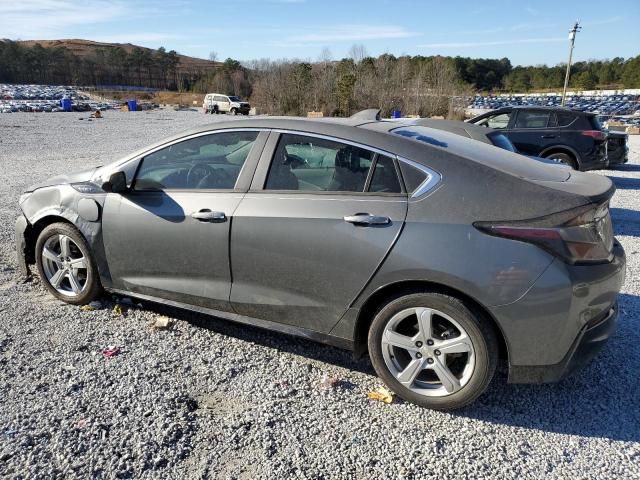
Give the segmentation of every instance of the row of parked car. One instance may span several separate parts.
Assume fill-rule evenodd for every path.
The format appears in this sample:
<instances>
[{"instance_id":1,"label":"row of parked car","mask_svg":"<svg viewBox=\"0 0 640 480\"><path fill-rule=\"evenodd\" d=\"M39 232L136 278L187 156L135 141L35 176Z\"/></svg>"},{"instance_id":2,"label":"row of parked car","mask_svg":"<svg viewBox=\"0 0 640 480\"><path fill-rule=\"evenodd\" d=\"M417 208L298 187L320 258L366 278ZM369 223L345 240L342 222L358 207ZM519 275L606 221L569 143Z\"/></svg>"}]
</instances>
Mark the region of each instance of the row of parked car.
<instances>
[{"instance_id":1,"label":"row of parked car","mask_svg":"<svg viewBox=\"0 0 640 480\"><path fill-rule=\"evenodd\" d=\"M70 100L72 105L72 111L78 112L113 109L121 105L117 102L98 102L94 101L74 87L68 86L26 85L0 84L0 113L31 112L64 112L62 105L63 100Z\"/></svg>"},{"instance_id":2,"label":"row of parked car","mask_svg":"<svg viewBox=\"0 0 640 480\"><path fill-rule=\"evenodd\" d=\"M640 95L617 95L583 96L568 96L565 106L575 110L607 115L627 115L640 114ZM533 96L486 96L476 95L468 106L472 109L495 109L516 106L544 106L553 107L561 105L561 95Z\"/></svg>"}]
</instances>

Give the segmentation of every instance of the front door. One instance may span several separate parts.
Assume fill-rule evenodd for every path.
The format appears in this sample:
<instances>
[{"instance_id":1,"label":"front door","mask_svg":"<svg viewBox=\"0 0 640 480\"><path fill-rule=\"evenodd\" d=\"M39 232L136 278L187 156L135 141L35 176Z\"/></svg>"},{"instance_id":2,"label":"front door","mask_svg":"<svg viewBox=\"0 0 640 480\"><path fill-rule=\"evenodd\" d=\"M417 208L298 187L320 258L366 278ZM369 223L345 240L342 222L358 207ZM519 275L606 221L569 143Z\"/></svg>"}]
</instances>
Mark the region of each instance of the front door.
<instances>
[{"instance_id":1,"label":"front door","mask_svg":"<svg viewBox=\"0 0 640 480\"><path fill-rule=\"evenodd\" d=\"M129 191L121 195L109 194L105 204L103 218L103 236L107 260L114 288L220 310L229 310L230 277L229 260L229 230L234 213L243 195L243 190L238 185L243 165L254 155L257 161L256 142L259 131L229 131L198 136L166 146L142 158L137 174Z\"/></svg>"},{"instance_id":2,"label":"front door","mask_svg":"<svg viewBox=\"0 0 640 480\"><path fill-rule=\"evenodd\" d=\"M275 151L268 173L256 173L251 190L241 202L235 214L231 237L231 263L233 275L231 298L233 308L238 314L297 326L321 332L329 332L373 275L398 237L406 215L407 200L400 183L395 159L338 141L286 133L281 135L270 151ZM270 137L261 165L269 153Z\"/></svg>"}]
</instances>

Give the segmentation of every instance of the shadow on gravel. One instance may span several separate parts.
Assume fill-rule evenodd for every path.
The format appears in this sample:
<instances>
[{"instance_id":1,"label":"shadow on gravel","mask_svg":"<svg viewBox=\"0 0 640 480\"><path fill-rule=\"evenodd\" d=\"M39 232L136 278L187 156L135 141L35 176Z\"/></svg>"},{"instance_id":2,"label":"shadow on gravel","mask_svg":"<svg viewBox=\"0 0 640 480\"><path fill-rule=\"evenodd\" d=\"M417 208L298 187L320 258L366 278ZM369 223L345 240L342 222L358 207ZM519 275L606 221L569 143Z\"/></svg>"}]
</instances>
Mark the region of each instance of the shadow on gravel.
<instances>
[{"instance_id":1,"label":"shadow on gravel","mask_svg":"<svg viewBox=\"0 0 640 480\"><path fill-rule=\"evenodd\" d=\"M633 171L631 172L639 171L640 173L640 165L634 164L623 164L621 165L617 165L611 166L610 165L609 170L616 171Z\"/></svg>"},{"instance_id":2,"label":"shadow on gravel","mask_svg":"<svg viewBox=\"0 0 640 480\"><path fill-rule=\"evenodd\" d=\"M186 321L194 325L217 333L278 350L283 351L358 372L375 376L376 374L367 358L355 360L352 352L281 333L265 330L257 327L240 324L216 317L145 301L145 309Z\"/></svg>"},{"instance_id":3,"label":"shadow on gravel","mask_svg":"<svg viewBox=\"0 0 640 480\"><path fill-rule=\"evenodd\" d=\"M514 385L506 383L506 369L500 369L486 392L470 406L451 414L485 422L561 434L603 438L619 441L640 442L640 384L637 379L637 373L640 369L640 351L637 347L638 330L633 317L625 314L619 322L617 332L592 363L572 376L558 383L539 385ZM351 352L282 334L164 305L145 302L146 309L180 319L207 330L244 341L369 375L376 375L368 359L354 360ZM621 294L619 298L621 311L637 312L640 305L640 296Z\"/></svg>"},{"instance_id":4,"label":"shadow on gravel","mask_svg":"<svg viewBox=\"0 0 640 480\"><path fill-rule=\"evenodd\" d=\"M475 404L453 414L487 422L555 433L636 442L640 442L640 385L637 372L640 367L640 350L638 346L638 318L632 315L640 308L640 296L621 294L619 298L620 312L617 331L594 360L584 369L558 383L538 385L506 385L506 371L497 375L487 391Z\"/></svg>"},{"instance_id":5,"label":"shadow on gravel","mask_svg":"<svg viewBox=\"0 0 640 480\"><path fill-rule=\"evenodd\" d=\"M640 211L623 208L611 208L610 210L612 218L615 235L635 236L640 237Z\"/></svg>"},{"instance_id":6,"label":"shadow on gravel","mask_svg":"<svg viewBox=\"0 0 640 480\"><path fill-rule=\"evenodd\" d=\"M616 189L623 190L636 190L640 189L640 178L635 178L621 177L613 176L609 175L608 178L610 178L616 187Z\"/></svg>"}]
</instances>

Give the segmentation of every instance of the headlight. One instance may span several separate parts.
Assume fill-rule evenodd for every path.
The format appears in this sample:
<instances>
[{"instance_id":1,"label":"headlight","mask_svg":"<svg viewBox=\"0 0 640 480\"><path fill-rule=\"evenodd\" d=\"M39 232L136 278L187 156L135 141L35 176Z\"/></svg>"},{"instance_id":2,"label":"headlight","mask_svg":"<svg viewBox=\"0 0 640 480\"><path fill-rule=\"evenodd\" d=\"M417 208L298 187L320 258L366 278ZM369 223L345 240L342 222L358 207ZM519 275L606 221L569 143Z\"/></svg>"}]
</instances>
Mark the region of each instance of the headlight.
<instances>
[{"instance_id":1,"label":"headlight","mask_svg":"<svg viewBox=\"0 0 640 480\"><path fill-rule=\"evenodd\" d=\"M80 182L78 183L72 183L71 186L77 191L81 193L88 194L92 194L105 193L104 190L97 185L91 182Z\"/></svg>"}]
</instances>

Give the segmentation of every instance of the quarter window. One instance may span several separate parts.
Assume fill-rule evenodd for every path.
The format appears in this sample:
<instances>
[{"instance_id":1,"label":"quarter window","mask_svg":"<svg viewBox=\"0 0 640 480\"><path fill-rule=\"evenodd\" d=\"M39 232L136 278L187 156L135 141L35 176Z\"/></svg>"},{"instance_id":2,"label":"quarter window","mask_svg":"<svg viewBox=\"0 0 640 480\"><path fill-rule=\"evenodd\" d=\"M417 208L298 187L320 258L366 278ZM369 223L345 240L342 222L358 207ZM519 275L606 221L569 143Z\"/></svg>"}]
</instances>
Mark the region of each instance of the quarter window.
<instances>
[{"instance_id":1,"label":"quarter window","mask_svg":"<svg viewBox=\"0 0 640 480\"><path fill-rule=\"evenodd\" d=\"M144 157L134 184L134 190L195 189L233 189L235 185L243 165L257 137L258 132L224 132L192 138L169 146L148 155Z\"/></svg>"},{"instance_id":2,"label":"quarter window","mask_svg":"<svg viewBox=\"0 0 640 480\"><path fill-rule=\"evenodd\" d=\"M515 128L546 128L549 121L550 114L549 112L535 111L521 111L518 115L516 122Z\"/></svg>"},{"instance_id":3,"label":"quarter window","mask_svg":"<svg viewBox=\"0 0 640 480\"><path fill-rule=\"evenodd\" d=\"M373 161L374 153L368 150L334 141L323 139L293 134L282 134L275 152L265 185L265 190L324 191L347 192L364 192L369 170ZM381 166L379 177L382 178L384 166ZM380 188L388 188L381 184Z\"/></svg>"},{"instance_id":4,"label":"quarter window","mask_svg":"<svg viewBox=\"0 0 640 480\"><path fill-rule=\"evenodd\" d=\"M576 118L578 118L574 114L566 112L558 112L556 113L557 121L557 126L560 127L564 127L568 126L573 123Z\"/></svg>"}]
</instances>

